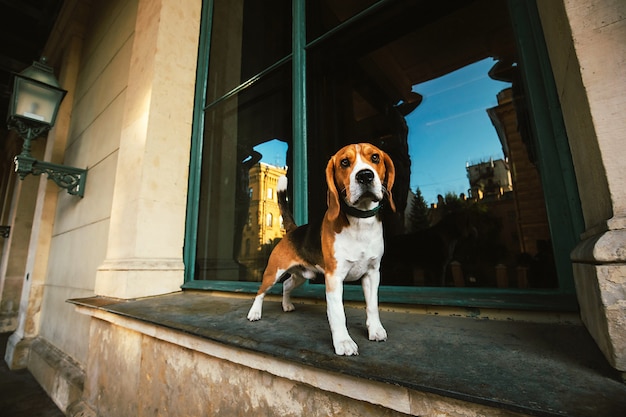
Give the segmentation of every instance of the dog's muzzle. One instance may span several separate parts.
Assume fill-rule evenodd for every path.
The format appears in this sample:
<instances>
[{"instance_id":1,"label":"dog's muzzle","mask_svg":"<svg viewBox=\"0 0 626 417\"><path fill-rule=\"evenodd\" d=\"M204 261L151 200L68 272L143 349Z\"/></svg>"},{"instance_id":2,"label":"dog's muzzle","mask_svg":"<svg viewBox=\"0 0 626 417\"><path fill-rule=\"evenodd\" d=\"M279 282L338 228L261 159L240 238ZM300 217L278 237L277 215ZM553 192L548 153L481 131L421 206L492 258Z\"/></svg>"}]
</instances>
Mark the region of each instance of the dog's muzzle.
<instances>
[{"instance_id":1,"label":"dog's muzzle","mask_svg":"<svg viewBox=\"0 0 626 417\"><path fill-rule=\"evenodd\" d=\"M368 185L366 184L371 184L375 177L374 172L368 169L364 169L356 173L355 179L361 184Z\"/></svg>"},{"instance_id":2,"label":"dog's muzzle","mask_svg":"<svg viewBox=\"0 0 626 417\"><path fill-rule=\"evenodd\" d=\"M376 180L376 174L370 169L365 168L357 172L354 177L356 187L351 188L352 190L352 204L358 204L364 200L371 200L369 201L377 202L381 200L384 194L379 188L378 182Z\"/></svg>"}]
</instances>

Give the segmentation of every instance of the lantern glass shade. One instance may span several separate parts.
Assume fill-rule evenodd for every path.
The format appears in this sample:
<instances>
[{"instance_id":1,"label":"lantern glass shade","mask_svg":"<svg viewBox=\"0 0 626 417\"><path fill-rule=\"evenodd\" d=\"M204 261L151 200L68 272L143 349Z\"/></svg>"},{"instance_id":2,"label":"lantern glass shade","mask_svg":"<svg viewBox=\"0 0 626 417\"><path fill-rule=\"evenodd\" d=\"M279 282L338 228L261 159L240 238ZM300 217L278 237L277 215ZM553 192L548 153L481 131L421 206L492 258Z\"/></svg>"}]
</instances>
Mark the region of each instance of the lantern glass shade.
<instances>
[{"instance_id":1,"label":"lantern glass shade","mask_svg":"<svg viewBox=\"0 0 626 417\"><path fill-rule=\"evenodd\" d=\"M66 91L59 88L58 84L53 74L45 72L41 72L38 68L30 67L21 73L15 75L14 85L9 110L9 117L16 116L27 119L30 121L51 126L54 125L60 104L66 93Z\"/></svg>"}]
</instances>

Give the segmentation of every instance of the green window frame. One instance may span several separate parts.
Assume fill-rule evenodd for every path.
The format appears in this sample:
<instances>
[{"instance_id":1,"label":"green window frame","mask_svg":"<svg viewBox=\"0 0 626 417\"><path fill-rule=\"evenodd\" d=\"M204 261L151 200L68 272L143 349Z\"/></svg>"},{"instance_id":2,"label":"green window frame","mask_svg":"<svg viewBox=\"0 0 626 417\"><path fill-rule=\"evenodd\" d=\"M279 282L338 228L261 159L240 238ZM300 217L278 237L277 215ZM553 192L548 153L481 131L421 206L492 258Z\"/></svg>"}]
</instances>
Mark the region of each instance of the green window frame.
<instances>
[{"instance_id":1,"label":"green window frame","mask_svg":"<svg viewBox=\"0 0 626 417\"><path fill-rule=\"evenodd\" d=\"M538 169L546 192L545 197L559 285L558 289L439 288L433 287L380 287L380 301L384 303L400 303L478 308L496 308L538 310L573 311L578 309L569 254L577 243L583 230L583 220L570 151L536 5L533 1L507 0L520 57L524 62L523 76L530 104L531 124L536 140L532 145L536 150ZM292 65L293 163L297 168L293 174L293 204L296 221L300 224L306 223L308 218L307 149L307 50L325 38L374 13L390 1L380 0L318 38L307 43L305 20L306 0L292 0L292 53L224 95L224 99L246 88L274 68L290 60ZM209 52L213 14L213 0L203 0L191 151L184 258L186 268L183 289L195 289L255 293L259 284L254 282L194 280L200 181L202 162L204 115L209 68ZM323 284L306 284L295 292L296 296L325 298ZM346 286L343 299L362 301L362 292L359 286ZM278 294L282 289L277 285L272 291Z\"/></svg>"}]
</instances>

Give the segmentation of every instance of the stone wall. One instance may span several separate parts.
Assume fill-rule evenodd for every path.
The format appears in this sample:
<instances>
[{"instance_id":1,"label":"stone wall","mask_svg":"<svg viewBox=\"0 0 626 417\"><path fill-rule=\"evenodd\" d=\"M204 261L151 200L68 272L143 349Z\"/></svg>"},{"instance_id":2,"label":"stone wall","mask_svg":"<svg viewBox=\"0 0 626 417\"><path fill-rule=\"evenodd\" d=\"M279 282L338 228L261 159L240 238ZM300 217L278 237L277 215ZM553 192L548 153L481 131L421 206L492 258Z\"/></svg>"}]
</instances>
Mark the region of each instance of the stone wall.
<instances>
[{"instance_id":1,"label":"stone wall","mask_svg":"<svg viewBox=\"0 0 626 417\"><path fill-rule=\"evenodd\" d=\"M626 144L623 133L626 129L626 120L623 116L623 110L626 106L626 97L616 92L626 90L626 3L618 0L597 0L584 2L566 0L562 2L552 1L539 1L538 5L560 100L576 173L586 230L572 255L576 287L583 321L611 364L620 371L626 371L626 194L624 190L626 186Z\"/></svg>"}]
</instances>

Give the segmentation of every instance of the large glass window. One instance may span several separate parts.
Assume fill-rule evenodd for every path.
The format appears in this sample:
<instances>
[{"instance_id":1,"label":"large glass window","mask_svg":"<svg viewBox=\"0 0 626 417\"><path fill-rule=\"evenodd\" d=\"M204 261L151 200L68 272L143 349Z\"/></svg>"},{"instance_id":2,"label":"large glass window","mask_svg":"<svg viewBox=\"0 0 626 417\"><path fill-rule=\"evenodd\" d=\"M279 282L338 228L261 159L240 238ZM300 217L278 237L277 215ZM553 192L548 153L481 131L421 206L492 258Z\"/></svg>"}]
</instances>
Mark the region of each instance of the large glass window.
<instances>
[{"instance_id":1,"label":"large glass window","mask_svg":"<svg viewBox=\"0 0 626 417\"><path fill-rule=\"evenodd\" d=\"M540 133L536 113L543 93L531 90L527 74L537 74L538 63L525 59L521 48L540 50L526 39L520 43L520 25L533 34L538 31L510 10L515 1L483 0L449 2L307 0L304 20L292 22L292 1L207 0L204 27L208 38L204 80L199 80L205 100L199 113L204 124L194 139L198 145L197 186L189 191L198 207L191 207L186 254L188 286L256 291L256 286L245 281L259 281L271 249L284 234L275 195L278 177L284 175L303 188L308 217L321 216L326 208L324 169L329 157L344 144L365 141L377 145L391 156L397 169L393 193L397 212L385 212L385 255L383 260L381 296L394 301L413 300L411 295L429 289L448 290L460 305L463 294L449 289L460 288L492 294L538 294L531 291L571 292L571 277L563 261L571 248L556 232L555 209L549 212L545 196L562 188L544 181L552 168L546 162L547 148L536 145L555 141L556 132ZM294 66L292 34L306 27L305 64ZM294 165L294 147L306 150L307 172ZM306 79L305 95L298 95L292 85ZM305 134L293 129L296 121L305 120ZM306 291L315 296L314 283ZM291 201L295 194L290 186Z\"/></svg>"},{"instance_id":2,"label":"large glass window","mask_svg":"<svg viewBox=\"0 0 626 417\"><path fill-rule=\"evenodd\" d=\"M474 286L508 288L554 288L558 287L542 185L531 151L532 133L526 126L526 99L520 75L520 62L506 1L483 0L468 2L403 2L366 17L343 30L329 35L309 50L309 145L311 154L321 158L310 162L310 184L320 184L315 179L331 153L345 144L357 141L373 142L391 155L396 167L397 178L393 191L397 213L386 213L386 252L382 269L382 283L390 285L444 287ZM340 2L315 1L325 19L309 20L309 31L316 33L333 28L346 12L346 5ZM311 198L311 212L322 211L323 203ZM322 193L323 183L313 194Z\"/></svg>"}]
</instances>

